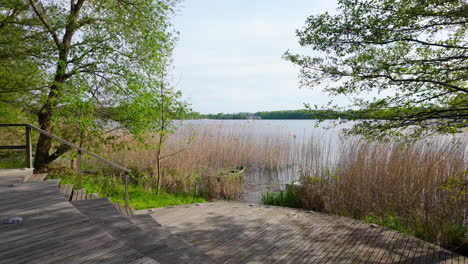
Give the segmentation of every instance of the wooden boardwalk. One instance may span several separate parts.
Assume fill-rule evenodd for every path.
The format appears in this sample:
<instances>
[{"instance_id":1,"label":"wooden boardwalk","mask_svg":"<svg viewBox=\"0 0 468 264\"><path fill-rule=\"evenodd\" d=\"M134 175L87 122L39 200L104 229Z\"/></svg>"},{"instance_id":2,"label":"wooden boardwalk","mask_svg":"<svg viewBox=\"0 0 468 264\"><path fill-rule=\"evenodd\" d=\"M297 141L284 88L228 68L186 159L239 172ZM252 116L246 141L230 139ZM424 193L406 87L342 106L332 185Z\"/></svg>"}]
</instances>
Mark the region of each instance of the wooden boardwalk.
<instances>
[{"instance_id":1,"label":"wooden boardwalk","mask_svg":"<svg viewBox=\"0 0 468 264\"><path fill-rule=\"evenodd\" d=\"M72 186L59 186L59 180L23 182L26 172L20 170L8 173L0 170L0 263L86 263L177 264L188 263L199 264L234 263L405 263L419 264L434 263L468 264L468 259L444 251L435 245L380 227L372 227L362 222L351 219L279 207L272 207L234 202L220 202L155 209L149 215L147 210L136 212L137 216L123 216L117 207L104 198L90 200L80 191L82 199L70 202ZM5 224L4 220L13 216L23 217L23 222L15 224Z\"/></svg>"},{"instance_id":2,"label":"wooden boardwalk","mask_svg":"<svg viewBox=\"0 0 468 264\"><path fill-rule=\"evenodd\" d=\"M154 209L151 214L156 220L170 231L188 243L206 253L218 261L226 263L348 263L395 263L428 264L440 263L461 264L468 264L468 259L450 253L434 245L415 238L394 231L379 227L372 227L365 223L348 218L333 216L293 209L249 204L234 202L217 202L211 203ZM149 213L142 210L136 214Z\"/></svg>"},{"instance_id":3,"label":"wooden boardwalk","mask_svg":"<svg viewBox=\"0 0 468 264\"><path fill-rule=\"evenodd\" d=\"M4 175L0 174L0 263L108 263L157 264L158 262L133 249L126 244L111 236L96 225L69 202L59 190L58 181L48 181L32 183L20 183L23 175ZM23 222L15 224L5 224L4 220L14 216L23 217Z\"/></svg>"}]
</instances>

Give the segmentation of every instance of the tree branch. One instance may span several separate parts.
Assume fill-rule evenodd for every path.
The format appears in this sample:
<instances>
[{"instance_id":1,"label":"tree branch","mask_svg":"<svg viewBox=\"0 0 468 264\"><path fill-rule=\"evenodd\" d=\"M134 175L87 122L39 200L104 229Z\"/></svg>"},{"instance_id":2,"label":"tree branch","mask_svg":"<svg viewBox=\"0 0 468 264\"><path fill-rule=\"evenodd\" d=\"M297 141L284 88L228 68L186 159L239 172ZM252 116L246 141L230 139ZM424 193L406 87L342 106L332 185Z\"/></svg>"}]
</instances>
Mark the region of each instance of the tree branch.
<instances>
[{"instance_id":1,"label":"tree branch","mask_svg":"<svg viewBox=\"0 0 468 264\"><path fill-rule=\"evenodd\" d=\"M44 14L40 12L34 2L38 0L29 0L29 2L33 9L35 13L38 17L47 30L51 35L58 49L59 47L60 49L61 43L57 34L52 28L48 22L48 21Z\"/></svg>"}]
</instances>

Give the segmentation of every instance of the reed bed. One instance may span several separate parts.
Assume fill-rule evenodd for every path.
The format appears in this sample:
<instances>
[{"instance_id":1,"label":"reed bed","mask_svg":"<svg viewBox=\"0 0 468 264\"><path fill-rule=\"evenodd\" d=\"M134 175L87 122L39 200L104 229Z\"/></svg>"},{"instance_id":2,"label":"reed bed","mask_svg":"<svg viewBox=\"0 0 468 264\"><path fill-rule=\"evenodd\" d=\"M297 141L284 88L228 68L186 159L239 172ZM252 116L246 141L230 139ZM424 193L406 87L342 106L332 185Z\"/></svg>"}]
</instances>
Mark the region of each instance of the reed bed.
<instances>
[{"instance_id":1,"label":"reed bed","mask_svg":"<svg viewBox=\"0 0 468 264\"><path fill-rule=\"evenodd\" d=\"M356 218L386 226L447 247L455 247L465 243L468 200L468 141L465 135L453 140L447 137L420 141L408 144L394 142L382 143L370 143L358 138L349 138L338 143L320 134L313 135L309 140L298 140L286 131L278 130L263 136L256 132L254 125L237 126L214 124L203 126L181 126L167 141L162 150L163 154L162 171L161 188L170 193L193 192L211 198L237 199L242 192L243 177L219 177L219 170L241 166L274 170L292 166L301 172L301 184L298 190L279 196L269 196L267 200L274 204L288 205L276 200L287 199L294 202L293 206ZM136 171L134 181L150 189L154 187L156 155L153 149L113 150L109 144L103 151L107 157ZM149 145L155 145L152 135L147 136Z\"/></svg>"},{"instance_id":2,"label":"reed bed","mask_svg":"<svg viewBox=\"0 0 468 264\"><path fill-rule=\"evenodd\" d=\"M336 164L325 166L320 169L312 168L302 178L300 192L302 207L314 210L357 218L372 222L405 232L446 247L457 247L464 243L466 228L468 202L467 141L449 141L441 139L428 141L421 141L411 144L387 143L370 143L354 138L343 143L340 149Z\"/></svg>"},{"instance_id":3,"label":"reed bed","mask_svg":"<svg viewBox=\"0 0 468 264\"><path fill-rule=\"evenodd\" d=\"M201 192L209 198L218 198L237 199L243 190L243 183L242 178L222 177L218 175L220 170L239 167L272 169L290 166L294 161L292 136L277 129L275 135L260 137L255 132L255 125L234 126L222 125L192 126L180 126L174 134L169 136L162 149L162 157L167 156L161 163L162 167L161 188L169 192ZM113 150L112 145L123 145L123 141L115 142L105 147L102 151L109 159L133 169L136 173L135 180L150 188L154 187L155 179L156 149L140 149L131 137L124 137L125 145L134 146L129 149ZM156 145L157 135L148 135L146 143L151 146ZM98 163L89 165L91 167L99 167Z\"/></svg>"}]
</instances>

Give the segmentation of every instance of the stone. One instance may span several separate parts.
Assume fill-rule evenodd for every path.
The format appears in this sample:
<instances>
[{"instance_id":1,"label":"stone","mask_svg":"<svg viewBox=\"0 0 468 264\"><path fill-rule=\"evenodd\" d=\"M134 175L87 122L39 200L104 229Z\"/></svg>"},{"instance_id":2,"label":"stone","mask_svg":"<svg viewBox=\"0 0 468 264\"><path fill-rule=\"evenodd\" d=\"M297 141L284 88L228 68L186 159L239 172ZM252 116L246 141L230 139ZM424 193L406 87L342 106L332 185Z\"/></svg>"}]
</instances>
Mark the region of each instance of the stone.
<instances>
[{"instance_id":1,"label":"stone","mask_svg":"<svg viewBox=\"0 0 468 264\"><path fill-rule=\"evenodd\" d=\"M380 226L377 226L379 225L373 224L368 225L372 228L376 228Z\"/></svg>"},{"instance_id":2,"label":"stone","mask_svg":"<svg viewBox=\"0 0 468 264\"><path fill-rule=\"evenodd\" d=\"M3 222L6 224L14 224L19 223L23 221L23 218L21 217L12 217L7 219Z\"/></svg>"},{"instance_id":3,"label":"stone","mask_svg":"<svg viewBox=\"0 0 468 264\"><path fill-rule=\"evenodd\" d=\"M449 255L450 255L450 256L454 254L450 251L448 250L444 250L443 249L442 254Z\"/></svg>"}]
</instances>

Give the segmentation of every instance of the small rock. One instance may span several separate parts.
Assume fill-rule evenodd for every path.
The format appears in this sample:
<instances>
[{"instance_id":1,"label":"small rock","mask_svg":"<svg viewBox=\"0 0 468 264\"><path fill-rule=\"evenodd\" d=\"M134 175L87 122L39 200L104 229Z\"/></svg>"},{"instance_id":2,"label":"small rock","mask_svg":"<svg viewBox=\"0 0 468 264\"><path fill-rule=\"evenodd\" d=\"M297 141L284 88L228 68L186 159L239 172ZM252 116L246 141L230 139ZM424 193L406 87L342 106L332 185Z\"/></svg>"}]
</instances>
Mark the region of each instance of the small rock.
<instances>
[{"instance_id":1,"label":"small rock","mask_svg":"<svg viewBox=\"0 0 468 264\"><path fill-rule=\"evenodd\" d=\"M253 204L249 204L249 206L253 207L255 205Z\"/></svg>"},{"instance_id":2,"label":"small rock","mask_svg":"<svg viewBox=\"0 0 468 264\"><path fill-rule=\"evenodd\" d=\"M155 210L151 209L146 210L149 212L153 212Z\"/></svg>"},{"instance_id":3,"label":"small rock","mask_svg":"<svg viewBox=\"0 0 468 264\"><path fill-rule=\"evenodd\" d=\"M197 206L201 206L201 204L197 203L198 204L194 204Z\"/></svg>"},{"instance_id":4,"label":"small rock","mask_svg":"<svg viewBox=\"0 0 468 264\"><path fill-rule=\"evenodd\" d=\"M308 212L308 213L315 214L315 212L311 210L309 211Z\"/></svg>"},{"instance_id":5,"label":"small rock","mask_svg":"<svg viewBox=\"0 0 468 264\"><path fill-rule=\"evenodd\" d=\"M20 217L15 216L17 217L12 217L5 220L4 223L7 224L14 224L19 223L23 221L23 219L24 218Z\"/></svg>"},{"instance_id":6,"label":"small rock","mask_svg":"<svg viewBox=\"0 0 468 264\"><path fill-rule=\"evenodd\" d=\"M444 250L443 249L442 254L449 255L450 255L450 256L454 254L450 251L448 250Z\"/></svg>"},{"instance_id":7,"label":"small rock","mask_svg":"<svg viewBox=\"0 0 468 264\"><path fill-rule=\"evenodd\" d=\"M368 225L372 228L376 228L379 226L375 224L373 224Z\"/></svg>"}]
</instances>

